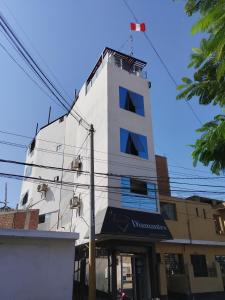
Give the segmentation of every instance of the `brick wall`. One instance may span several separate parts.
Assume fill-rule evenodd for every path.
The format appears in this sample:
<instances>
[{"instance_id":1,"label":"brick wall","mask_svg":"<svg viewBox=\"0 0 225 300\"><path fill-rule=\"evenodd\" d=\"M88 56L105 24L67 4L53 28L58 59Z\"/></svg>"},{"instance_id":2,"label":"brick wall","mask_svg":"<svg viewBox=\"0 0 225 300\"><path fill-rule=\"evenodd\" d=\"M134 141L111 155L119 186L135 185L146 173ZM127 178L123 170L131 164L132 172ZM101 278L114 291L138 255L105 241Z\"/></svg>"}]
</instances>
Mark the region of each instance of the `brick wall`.
<instances>
[{"instance_id":1,"label":"brick wall","mask_svg":"<svg viewBox=\"0 0 225 300\"><path fill-rule=\"evenodd\" d=\"M14 210L10 211L1 211L0 214L0 228L6 228L25 229L37 229L38 224L38 220L39 210Z\"/></svg>"},{"instance_id":2,"label":"brick wall","mask_svg":"<svg viewBox=\"0 0 225 300\"><path fill-rule=\"evenodd\" d=\"M163 156L156 155L155 157L156 159L156 164L157 178L159 194L169 196L171 196L170 185L169 180L168 167L167 162L167 158Z\"/></svg>"}]
</instances>

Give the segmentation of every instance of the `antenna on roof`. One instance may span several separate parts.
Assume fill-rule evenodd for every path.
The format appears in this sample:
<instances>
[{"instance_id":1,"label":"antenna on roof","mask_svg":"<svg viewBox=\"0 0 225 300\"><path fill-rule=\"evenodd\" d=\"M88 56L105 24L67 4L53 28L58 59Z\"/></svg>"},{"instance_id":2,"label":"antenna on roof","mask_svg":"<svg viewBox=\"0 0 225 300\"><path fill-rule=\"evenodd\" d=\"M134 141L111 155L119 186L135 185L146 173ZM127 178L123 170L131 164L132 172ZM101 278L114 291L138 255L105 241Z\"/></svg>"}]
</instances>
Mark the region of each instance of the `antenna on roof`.
<instances>
[{"instance_id":1,"label":"antenna on roof","mask_svg":"<svg viewBox=\"0 0 225 300\"><path fill-rule=\"evenodd\" d=\"M7 201L8 203L7 198L7 183L5 183L5 195L4 204L6 208L7 206Z\"/></svg>"},{"instance_id":2,"label":"antenna on roof","mask_svg":"<svg viewBox=\"0 0 225 300\"><path fill-rule=\"evenodd\" d=\"M49 108L48 121L48 125L50 123L51 111L51 105Z\"/></svg>"},{"instance_id":3,"label":"antenna on roof","mask_svg":"<svg viewBox=\"0 0 225 300\"><path fill-rule=\"evenodd\" d=\"M130 56L133 56L134 47L133 46L133 40L134 42L133 37L131 33L130 38Z\"/></svg>"}]
</instances>

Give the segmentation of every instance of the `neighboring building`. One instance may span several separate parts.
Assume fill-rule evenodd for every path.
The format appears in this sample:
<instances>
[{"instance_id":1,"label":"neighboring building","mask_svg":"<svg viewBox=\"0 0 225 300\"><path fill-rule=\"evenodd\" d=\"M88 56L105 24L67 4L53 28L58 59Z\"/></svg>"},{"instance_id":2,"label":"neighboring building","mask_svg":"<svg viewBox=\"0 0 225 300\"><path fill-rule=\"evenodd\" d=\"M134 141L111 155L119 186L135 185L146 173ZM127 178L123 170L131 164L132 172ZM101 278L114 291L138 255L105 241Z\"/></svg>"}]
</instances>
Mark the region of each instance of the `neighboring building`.
<instances>
[{"instance_id":1,"label":"neighboring building","mask_svg":"<svg viewBox=\"0 0 225 300\"><path fill-rule=\"evenodd\" d=\"M88 275L86 264L88 259L87 246L89 231L89 168L90 146L88 132L74 120L74 110L80 112L84 119L94 125L95 165L95 206L97 250L96 266L97 278L97 290L102 296L116 299L120 293L124 292L133 299L150 299L158 296L157 278L156 273L157 267L156 262L155 243L161 240L170 239L171 235L160 213L157 182L156 166L151 123L151 111L149 95L150 84L144 71L145 62L109 48L105 48L96 65L81 89L69 114L65 115L42 128L32 142L25 162L56 167L59 169L52 169L27 166L25 170L25 176L39 177L40 183L24 181L23 183L19 208L25 208L31 206L40 210L39 223L38 229L76 231L80 236L76 248L76 268L75 279L82 296L85 292Z\"/></svg>"},{"instance_id":2,"label":"neighboring building","mask_svg":"<svg viewBox=\"0 0 225 300\"><path fill-rule=\"evenodd\" d=\"M17 210L6 208L8 209L2 208L4 209L0 209L0 228L3 229L3 228L8 229L12 228L13 229L37 229L39 221L39 210L37 209L21 210Z\"/></svg>"},{"instance_id":3,"label":"neighboring building","mask_svg":"<svg viewBox=\"0 0 225 300\"><path fill-rule=\"evenodd\" d=\"M158 266L160 275L159 279L161 299L167 299L168 294L173 300L172 296L176 295L176 299L210 299L225 299L224 287L225 285L225 202L197 196L193 196L185 199L169 196L168 190L164 187L160 192L159 198L160 200L161 213L164 217L171 233L173 237L173 240L157 243L156 248L158 259ZM167 168L165 158L157 157L161 164L159 169L166 170ZM163 177L159 177L159 181L166 180L168 183L168 173L164 172Z\"/></svg>"},{"instance_id":4,"label":"neighboring building","mask_svg":"<svg viewBox=\"0 0 225 300\"><path fill-rule=\"evenodd\" d=\"M1 275L0 286L1 294L0 298L3 300L10 300L14 299L19 300L71 300L73 292L74 253L74 245L75 241L78 237L78 233L52 232L33 230L0 229L0 257Z\"/></svg>"}]
</instances>

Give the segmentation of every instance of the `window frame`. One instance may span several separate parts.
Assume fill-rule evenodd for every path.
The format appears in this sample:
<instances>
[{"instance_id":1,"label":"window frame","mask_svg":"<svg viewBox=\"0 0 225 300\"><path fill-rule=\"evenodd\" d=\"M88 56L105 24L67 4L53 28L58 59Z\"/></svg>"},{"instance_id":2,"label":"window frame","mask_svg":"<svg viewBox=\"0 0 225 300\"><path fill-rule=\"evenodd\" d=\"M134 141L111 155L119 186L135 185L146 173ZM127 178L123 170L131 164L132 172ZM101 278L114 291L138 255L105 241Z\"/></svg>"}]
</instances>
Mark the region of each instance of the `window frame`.
<instances>
[{"instance_id":1,"label":"window frame","mask_svg":"<svg viewBox=\"0 0 225 300\"><path fill-rule=\"evenodd\" d=\"M177 210L176 203L164 202L166 201L160 201L160 212L164 219L167 220L177 221L178 219L177 214ZM166 207L164 206L168 205L166 206L172 206L173 208L174 217L171 218L168 214L166 215L165 216L162 210L162 206ZM170 215L170 212L166 212L169 213Z\"/></svg>"},{"instance_id":2,"label":"window frame","mask_svg":"<svg viewBox=\"0 0 225 300\"><path fill-rule=\"evenodd\" d=\"M163 255L164 261L165 262L166 272L167 276L173 276L186 274L185 273L184 258L182 253L164 253L164 257ZM176 262L177 264L174 268L174 264Z\"/></svg>"},{"instance_id":3,"label":"window frame","mask_svg":"<svg viewBox=\"0 0 225 300\"><path fill-rule=\"evenodd\" d=\"M144 96L121 86L119 86L119 105L121 109L128 111L135 114L143 117L145 116L144 97ZM126 106L130 104L129 103L127 103L127 96L129 96L131 103L130 103L134 108L134 111L127 108Z\"/></svg>"},{"instance_id":4,"label":"window frame","mask_svg":"<svg viewBox=\"0 0 225 300\"><path fill-rule=\"evenodd\" d=\"M38 220L38 224L42 224L45 223L46 219L46 214L40 214Z\"/></svg>"},{"instance_id":5,"label":"window frame","mask_svg":"<svg viewBox=\"0 0 225 300\"><path fill-rule=\"evenodd\" d=\"M137 157L144 159L148 159L149 155L148 154L148 141L147 136L137 133L135 133L124 128L120 128L120 152ZM133 151L131 147L135 147L135 151ZM127 148L130 147L130 149L128 152ZM130 146L129 143L132 143ZM137 153L134 152L137 151Z\"/></svg>"},{"instance_id":6,"label":"window frame","mask_svg":"<svg viewBox=\"0 0 225 300\"><path fill-rule=\"evenodd\" d=\"M192 254L190 255L191 259L191 265L192 263L194 277L209 277L209 273L207 264L206 255L202 254ZM199 260L197 263L197 258L200 259L202 259L202 261Z\"/></svg>"},{"instance_id":7,"label":"window frame","mask_svg":"<svg viewBox=\"0 0 225 300\"><path fill-rule=\"evenodd\" d=\"M156 183L151 182L147 182L147 190L148 194L147 195L139 194L131 192L130 183L130 178L128 177L121 177L121 184L120 186L121 190L121 194L120 198L121 204L122 207L130 209L130 208L144 210L142 211L153 212L158 212L158 198L156 186Z\"/></svg>"},{"instance_id":8,"label":"window frame","mask_svg":"<svg viewBox=\"0 0 225 300\"><path fill-rule=\"evenodd\" d=\"M148 195L148 191L147 182L145 181L139 180L134 178L130 178L130 192L133 193L142 195L146 195L146 196ZM144 185L143 192L140 190L142 189L141 185Z\"/></svg>"}]
</instances>

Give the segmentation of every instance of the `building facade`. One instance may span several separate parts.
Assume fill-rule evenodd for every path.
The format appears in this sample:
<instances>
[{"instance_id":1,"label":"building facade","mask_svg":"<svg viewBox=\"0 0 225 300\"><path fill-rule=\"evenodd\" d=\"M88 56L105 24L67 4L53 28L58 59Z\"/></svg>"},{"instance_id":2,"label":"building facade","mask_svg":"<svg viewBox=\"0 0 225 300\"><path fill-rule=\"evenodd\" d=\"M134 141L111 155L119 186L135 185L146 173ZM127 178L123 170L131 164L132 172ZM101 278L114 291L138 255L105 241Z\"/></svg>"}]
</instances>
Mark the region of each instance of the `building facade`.
<instances>
[{"instance_id":1,"label":"building facade","mask_svg":"<svg viewBox=\"0 0 225 300\"><path fill-rule=\"evenodd\" d=\"M26 158L27 165L24 172L26 177L35 177L37 182L23 181L19 208L36 208L40 209L39 222L39 229L48 230L56 230L75 231L79 233L79 239L76 245L76 266L75 279L80 295L85 295L88 279L87 263L88 259L87 243L89 236L89 201L90 195L89 186L90 144L89 133L82 125L85 119L94 126L95 186L95 215L97 256L96 260L97 294L109 298L116 299L124 293L132 299L150 299L159 296L156 273L157 271L155 245L157 241L171 238L170 233L160 213L154 148L151 123L151 108L149 96L150 84L144 71L145 62L106 47L83 86L77 95L74 103L69 113L41 128L32 142ZM77 111L82 116L77 123L76 119ZM43 166L53 166L53 168L47 168Z\"/></svg>"},{"instance_id":2,"label":"building facade","mask_svg":"<svg viewBox=\"0 0 225 300\"><path fill-rule=\"evenodd\" d=\"M159 273L160 299L221 299L225 299L225 291L224 293L225 282L225 202L204 197L194 196L185 199L171 196L167 163L166 157L156 156L159 193L161 212L174 239L166 241L162 241L156 244L157 260Z\"/></svg>"}]
</instances>

